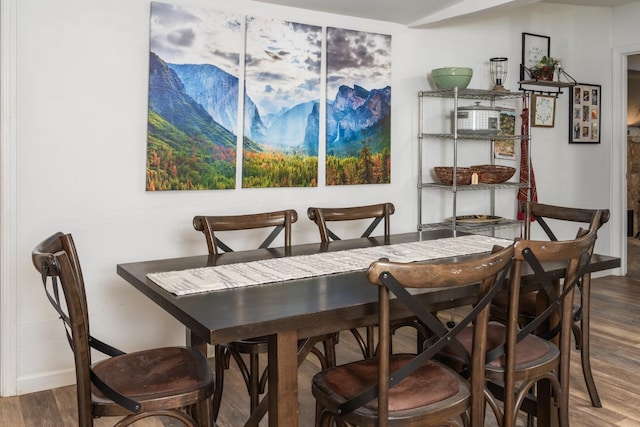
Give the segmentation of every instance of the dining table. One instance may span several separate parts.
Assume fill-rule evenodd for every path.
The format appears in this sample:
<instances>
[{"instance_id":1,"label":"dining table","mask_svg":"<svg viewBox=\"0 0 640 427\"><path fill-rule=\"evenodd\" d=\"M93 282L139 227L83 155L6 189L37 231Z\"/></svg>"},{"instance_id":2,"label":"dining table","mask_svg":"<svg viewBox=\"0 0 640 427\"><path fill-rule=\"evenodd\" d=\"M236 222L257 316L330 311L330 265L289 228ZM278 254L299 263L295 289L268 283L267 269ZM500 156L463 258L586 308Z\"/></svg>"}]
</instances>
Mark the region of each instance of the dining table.
<instances>
[{"instance_id":1,"label":"dining table","mask_svg":"<svg viewBox=\"0 0 640 427\"><path fill-rule=\"evenodd\" d=\"M269 337L267 396L246 422L245 426L257 426L264 413L268 411L268 426L293 427L298 426L298 361L299 341L378 323L378 298L377 287L370 284L366 276L366 267L344 272L309 276L251 286L233 287L182 294L159 285L158 274L191 271L198 272L200 279L203 269L237 264L342 251L338 255L346 260L352 250L427 241L458 238L469 234L451 229L441 229L396 234L386 237L373 237L294 245L290 248L268 248L225 253L123 263L117 265L117 274L184 325L187 330L187 344L207 354L207 346L263 336ZM418 296L433 312L471 304L476 283L466 287L451 289L444 288L422 292ZM594 253L589 272L596 272L620 267L620 258ZM394 299L390 307L391 319L409 318L413 313ZM523 291L536 288L531 271L524 270L522 280ZM560 264L544 266L554 277L561 278L565 269ZM479 254L447 254L446 261L454 261Z\"/></svg>"}]
</instances>

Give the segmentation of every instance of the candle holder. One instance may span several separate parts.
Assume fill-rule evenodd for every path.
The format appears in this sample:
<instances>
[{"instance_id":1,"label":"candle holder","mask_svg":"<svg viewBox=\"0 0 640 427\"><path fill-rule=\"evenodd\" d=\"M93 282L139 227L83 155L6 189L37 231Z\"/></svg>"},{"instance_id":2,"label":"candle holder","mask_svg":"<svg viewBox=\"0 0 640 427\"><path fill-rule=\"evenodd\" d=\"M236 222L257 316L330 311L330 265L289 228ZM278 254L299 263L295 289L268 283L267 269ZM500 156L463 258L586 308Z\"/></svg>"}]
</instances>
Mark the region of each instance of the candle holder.
<instances>
[{"instance_id":1,"label":"candle holder","mask_svg":"<svg viewBox=\"0 0 640 427\"><path fill-rule=\"evenodd\" d=\"M506 79L507 73L508 58L504 57L495 57L490 59L490 73L493 84L494 82L493 91L508 91L503 85Z\"/></svg>"}]
</instances>

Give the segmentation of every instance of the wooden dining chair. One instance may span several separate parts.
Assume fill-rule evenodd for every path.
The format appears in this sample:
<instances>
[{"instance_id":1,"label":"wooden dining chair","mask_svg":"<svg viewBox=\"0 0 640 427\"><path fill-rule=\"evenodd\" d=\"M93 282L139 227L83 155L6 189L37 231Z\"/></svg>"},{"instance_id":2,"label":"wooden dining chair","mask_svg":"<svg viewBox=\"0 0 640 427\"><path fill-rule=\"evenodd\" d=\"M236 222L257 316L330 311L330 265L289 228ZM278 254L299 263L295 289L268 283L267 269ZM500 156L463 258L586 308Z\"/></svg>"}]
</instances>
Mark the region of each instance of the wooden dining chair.
<instances>
[{"instance_id":1,"label":"wooden dining chair","mask_svg":"<svg viewBox=\"0 0 640 427\"><path fill-rule=\"evenodd\" d=\"M218 216L195 216L193 220L193 225L196 230L200 231L204 234L207 244L209 254L216 255L220 252L233 252L233 250L214 234L217 232L247 230L265 228L274 228L263 242L259 246L259 248L268 248L281 233L284 232L284 248L291 248L291 225L297 221L298 217L296 210L284 210L279 211L240 215Z\"/></svg>"},{"instance_id":2,"label":"wooden dining chair","mask_svg":"<svg viewBox=\"0 0 640 427\"><path fill-rule=\"evenodd\" d=\"M72 235L58 232L43 241L32 251L32 262L41 275L47 296L63 323L68 340L74 355L77 393L78 425L84 427L93 426L93 418L108 416L122 417L115 425L127 426L144 418L157 416L170 417L188 426L213 426L211 419L211 397L214 391L214 376L206 357L194 349L183 347L168 347L125 353L110 346L90 335L89 318L83 277ZM111 357L93 364L91 358L92 348Z\"/></svg>"},{"instance_id":3,"label":"wooden dining chair","mask_svg":"<svg viewBox=\"0 0 640 427\"><path fill-rule=\"evenodd\" d=\"M610 212L606 209L585 209L551 205L534 202L528 202L525 207L531 217L544 232L550 241L558 241L557 237L552 230L552 226L558 226L565 222L577 223L582 227L598 230L610 219ZM583 374L592 405L596 407L602 407L601 403L592 373L590 361L590 291L591 275L587 272L578 284L579 294L579 299L574 308L574 317L573 330L576 348L581 351L581 362ZM521 324L529 323L536 315L544 301L537 301L540 297L544 298L544 294L534 291L521 295L519 311L519 316ZM506 298L499 298L493 304L491 314L493 319L505 322L506 318L507 303ZM544 324L535 332L549 339L553 338L558 329L550 331ZM525 226L525 238L531 239L531 232L532 222L527 222Z\"/></svg>"},{"instance_id":4,"label":"wooden dining chair","mask_svg":"<svg viewBox=\"0 0 640 427\"><path fill-rule=\"evenodd\" d=\"M516 239L509 282L508 319L506 325L498 322L489 322L485 377L487 381L486 398L500 425L504 427L515 427L519 409L525 410L529 415L538 417L538 426L552 425L550 403L552 397L557 408L559 427L569 427L568 411L570 360L570 348L573 320L573 301L575 289L590 261L590 255L596 240L596 230L580 230L577 239L554 242ZM522 325L518 317L521 286L537 285L546 294L548 302L531 322ZM553 316L559 327L558 345L533 333L544 322ZM466 364L452 349L448 348L438 355L437 359L458 371L464 371ZM473 347L471 330L467 327L460 335L460 341L469 352ZM555 269L561 268L565 270L562 286L544 268L545 263ZM524 269L533 271L533 277L525 284L521 278ZM503 400L503 407L499 405L498 400Z\"/></svg>"},{"instance_id":5,"label":"wooden dining chair","mask_svg":"<svg viewBox=\"0 0 640 427\"><path fill-rule=\"evenodd\" d=\"M395 206L389 202L371 205L346 207L330 208L309 207L307 211L308 218L317 225L322 242L326 243L342 239L331 230L328 223L348 221L353 222L371 221L360 237L369 237L382 221L383 223L385 240L390 237L390 217L395 211ZM357 329L350 330L365 358L373 357L375 353L375 344L374 339L375 331L373 326L367 326L363 334ZM404 319L392 327L392 333L401 327L408 326L415 328L419 331L418 341L420 342L424 339L425 329L414 319Z\"/></svg>"},{"instance_id":6,"label":"wooden dining chair","mask_svg":"<svg viewBox=\"0 0 640 427\"><path fill-rule=\"evenodd\" d=\"M324 370L312 378L312 390L317 406L316 426L329 426L333 420L337 425L380 426L455 426L458 416L468 426L467 411L471 407L471 427L484 426L484 383L486 336L490 301L503 287L512 260L513 246L508 246L466 261L421 263L401 263L379 260L370 266L367 274L369 282L379 287L379 352L376 358L359 361ZM407 308L429 328L431 336L419 354L390 354L390 305L400 305ZM455 288L474 285L474 309L452 329L447 328L437 316L421 304L420 291L455 293ZM450 344L460 351L469 362L466 378L433 359L434 355ZM474 352L468 352L457 340L457 335L470 324L474 332L473 336Z\"/></svg>"},{"instance_id":7,"label":"wooden dining chair","mask_svg":"<svg viewBox=\"0 0 640 427\"><path fill-rule=\"evenodd\" d=\"M390 217L395 211L395 207L391 202L372 205L350 207L328 208L309 207L307 211L309 219L317 225L322 242L329 242L332 240L340 240L340 237L329 228L327 223L332 222L366 220L371 219L372 221L360 237L370 237L372 233L382 221L384 228L384 237L390 236Z\"/></svg>"},{"instance_id":8,"label":"wooden dining chair","mask_svg":"<svg viewBox=\"0 0 640 427\"><path fill-rule=\"evenodd\" d=\"M205 235L209 254L216 255L222 252L234 252L214 233L228 231L238 231L265 228L274 228L258 248L268 248L274 241L279 234L284 233L284 244L285 252L290 251L291 246L292 224L297 221L298 217L296 210L289 209L278 211L240 215L218 216L195 216L193 220L193 227ZM267 368L260 370L259 355L268 353L268 337L256 337L249 339L231 342L224 345L216 345L214 349L215 354L216 386L213 402L214 419L217 417L221 403L224 379L224 372L229 366L231 356L235 360L242 374L250 399L250 411L254 412L259 405L260 397L265 391L268 373ZM316 337L310 341L299 342L300 346L307 345L312 353L316 355L323 367L335 365L335 344L333 335L324 337ZM324 354L315 348L312 343L322 341L324 348ZM243 354L247 355L249 360L248 366L243 358Z\"/></svg>"}]
</instances>

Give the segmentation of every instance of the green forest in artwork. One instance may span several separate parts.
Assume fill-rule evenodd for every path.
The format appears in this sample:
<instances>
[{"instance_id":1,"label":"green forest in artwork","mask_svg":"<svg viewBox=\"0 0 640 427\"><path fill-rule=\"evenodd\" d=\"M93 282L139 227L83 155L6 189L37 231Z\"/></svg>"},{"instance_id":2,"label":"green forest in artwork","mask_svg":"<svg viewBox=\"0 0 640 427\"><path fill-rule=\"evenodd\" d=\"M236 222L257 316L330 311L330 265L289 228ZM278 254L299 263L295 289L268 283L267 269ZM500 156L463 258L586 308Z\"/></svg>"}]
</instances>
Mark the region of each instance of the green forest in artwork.
<instances>
[{"instance_id":1,"label":"green forest in artwork","mask_svg":"<svg viewBox=\"0 0 640 427\"><path fill-rule=\"evenodd\" d=\"M217 135L219 140L225 140L225 145L212 144L211 141L201 135L195 136L188 135L164 119L152 110L149 110L148 125L147 174L147 187L148 191L175 190L230 189L235 188L235 163L236 153L234 136L224 130Z\"/></svg>"},{"instance_id":2,"label":"green forest in artwork","mask_svg":"<svg viewBox=\"0 0 640 427\"><path fill-rule=\"evenodd\" d=\"M296 154L286 154L274 151L259 152L255 151L245 151L243 158L243 188L279 187L317 187L318 165L318 157Z\"/></svg>"},{"instance_id":3,"label":"green forest in artwork","mask_svg":"<svg viewBox=\"0 0 640 427\"><path fill-rule=\"evenodd\" d=\"M381 153L373 154L368 146L364 144L357 157L340 157L328 155L326 159L326 173L327 185L377 184L390 182L390 153L389 149L385 147Z\"/></svg>"}]
</instances>

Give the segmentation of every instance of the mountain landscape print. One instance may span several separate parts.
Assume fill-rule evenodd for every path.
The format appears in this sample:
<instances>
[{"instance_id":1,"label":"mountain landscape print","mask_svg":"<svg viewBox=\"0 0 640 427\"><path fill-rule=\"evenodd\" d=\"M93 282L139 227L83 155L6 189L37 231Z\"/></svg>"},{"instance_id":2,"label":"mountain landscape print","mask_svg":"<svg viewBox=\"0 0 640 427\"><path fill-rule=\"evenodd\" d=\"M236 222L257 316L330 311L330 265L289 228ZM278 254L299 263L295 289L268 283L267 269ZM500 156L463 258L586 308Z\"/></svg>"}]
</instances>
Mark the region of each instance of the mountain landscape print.
<instances>
[{"instance_id":1,"label":"mountain landscape print","mask_svg":"<svg viewBox=\"0 0 640 427\"><path fill-rule=\"evenodd\" d=\"M320 108L319 110L322 33L321 27L257 17L248 17L246 25L245 85L242 186L246 188L287 187L317 187Z\"/></svg>"},{"instance_id":2,"label":"mountain landscape print","mask_svg":"<svg viewBox=\"0 0 640 427\"><path fill-rule=\"evenodd\" d=\"M239 54L242 42L241 22L239 17L229 13L182 7L152 1L151 5L147 150L146 185L147 191L181 190L232 189L236 187L236 168L238 116L239 70Z\"/></svg>"},{"instance_id":3,"label":"mountain landscape print","mask_svg":"<svg viewBox=\"0 0 640 427\"><path fill-rule=\"evenodd\" d=\"M269 18L241 16L231 13L151 2L150 22L149 77L146 170L146 191L153 191L291 187L317 187L319 163L324 160L326 185L390 183L391 56L391 36L329 27L324 32L322 27ZM326 91L321 93L321 71L326 65ZM324 154L320 149L321 136L325 145ZM241 68L241 53L245 59Z\"/></svg>"},{"instance_id":4,"label":"mountain landscape print","mask_svg":"<svg viewBox=\"0 0 640 427\"><path fill-rule=\"evenodd\" d=\"M391 71L391 36L329 27L327 31L327 83L326 124L326 185L336 185L390 183Z\"/></svg>"}]
</instances>

